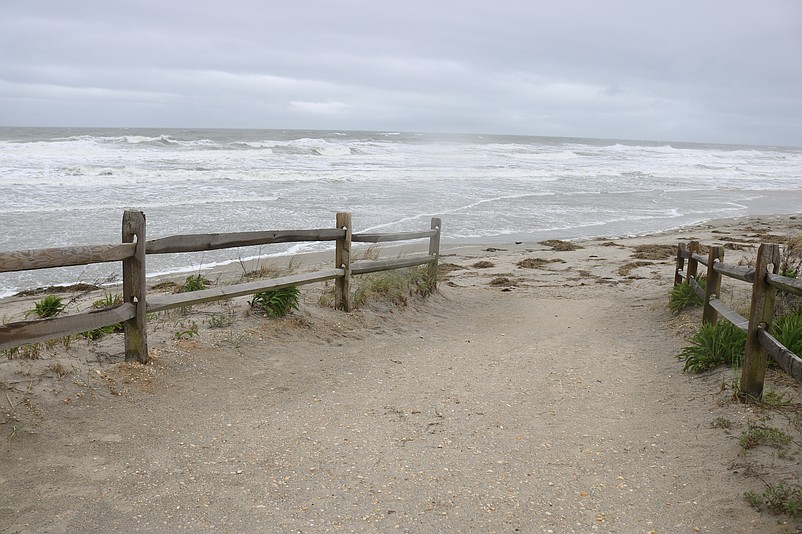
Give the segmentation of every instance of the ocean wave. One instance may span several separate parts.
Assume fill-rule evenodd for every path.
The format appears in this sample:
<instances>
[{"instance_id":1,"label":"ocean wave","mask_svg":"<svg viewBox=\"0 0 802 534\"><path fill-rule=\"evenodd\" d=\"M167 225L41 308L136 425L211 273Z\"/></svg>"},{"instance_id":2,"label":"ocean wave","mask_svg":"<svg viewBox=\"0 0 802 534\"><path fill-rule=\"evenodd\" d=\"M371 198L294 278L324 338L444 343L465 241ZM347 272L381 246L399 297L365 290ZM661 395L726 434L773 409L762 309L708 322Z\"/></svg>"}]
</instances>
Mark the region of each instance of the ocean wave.
<instances>
[{"instance_id":1,"label":"ocean wave","mask_svg":"<svg viewBox=\"0 0 802 534\"><path fill-rule=\"evenodd\" d=\"M767 210L797 211L802 199L802 155L789 151L765 149L732 150L713 146L526 138L511 136L444 136L373 132L362 133L145 130L64 130L27 143L0 142L0 223L10 231L4 245L13 249L104 241L119 234L119 218L124 208L144 209L154 232L179 228L183 231L234 231L244 228L284 225L301 228L327 223L337 209L352 211L356 226L367 231L428 229L430 217L444 218L444 236L533 235L552 230L565 238L594 233L641 232L720 214L746 215ZM176 256L153 268L160 270L183 266L184 259Z\"/></svg>"},{"instance_id":2,"label":"ocean wave","mask_svg":"<svg viewBox=\"0 0 802 534\"><path fill-rule=\"evenodd\" d=\"M179 142L168 135L161 135L157 137L152 137L129 135L131 136L125 136L121 139L126 143L134 145L150 144L161 145L178 145Z\"/></svg>"},{"instance_id":3,"label":"ocean wave","mask_svg":"<svg viewBox=\"0 0 802 534\"><path fill-rule=\"evenodd\" d=\"M273 149L273 144L264 141L260 142L251 142L242 141L230 143L226 146L236 149L249 150L256 150L267 153L272 153Z\"/></svg>"},{"instance_id":4,"label":"ocean wave","mask_svg":"<svg viewBox=\"0 0 802 534\"><path fill-rule=\"evenodd\" d=\"M131 200L122 202L105 201L100 209L97 205L78 204L70 205L49 203L45 206L18 207L10 209L0 209L0 214L5 215L40 214L75 213L96 213L100 211L121 211L132 208ZM244 204L276 202L282 200L280 196L264 197L247 196L249 197L207 199L209 198L170 200L159 202L143 202L135 203L135 209L144 210L155 208L174 208L179 211L182 207L211 205L216 206L231 204Z\"/></svg>"},{"instance_id":5,"label":"ocean wave","mask_svg":"<svg viewBox=\"0 0 802 534\"><path fill-rule=\"evenodd\" d=\"M334 147L328 146L326 147L317 147L309 149L310 153L319 155L324 156L341 156L350 155L353 153L351 147Z\"/></svg>"}]
</instances>

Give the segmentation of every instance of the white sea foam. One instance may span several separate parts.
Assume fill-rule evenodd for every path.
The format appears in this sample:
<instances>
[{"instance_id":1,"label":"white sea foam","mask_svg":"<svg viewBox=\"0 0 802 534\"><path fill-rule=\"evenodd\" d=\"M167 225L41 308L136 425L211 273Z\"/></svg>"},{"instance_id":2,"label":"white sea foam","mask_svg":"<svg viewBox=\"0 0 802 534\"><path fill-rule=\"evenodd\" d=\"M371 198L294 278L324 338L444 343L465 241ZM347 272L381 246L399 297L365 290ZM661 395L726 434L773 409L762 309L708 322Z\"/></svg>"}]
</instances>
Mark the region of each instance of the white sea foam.
<instances>
[{"instance_id":1,"label":"white sea foam","mask_svg":"<svg viewBox=\"0 0 802 534\"><path fill-rule=\"evenodd\" d=\"M336 210L351 210L356 231L403 231L427 228L429 217L443 217L444 240L503 240L512 236L538 239L549 234L568 239L593 235L628 235L668 229L720 216L797 211L802 203L802 149L751 147L492 136L439 136L393 132L312 132L201 130L38 130L0 128L0 250L11 250L119 241L120 218L124 209L145 210L150 238L180 233L332 227ZM148 260L152 274L229 261L233 255L285 254L318 249L331 244L294 244L247 251L219 251L197 255L160 255ZM0 274L0 293L35 285L101 276L109 266L85 269Z\"/></svg>"}]
</instances>

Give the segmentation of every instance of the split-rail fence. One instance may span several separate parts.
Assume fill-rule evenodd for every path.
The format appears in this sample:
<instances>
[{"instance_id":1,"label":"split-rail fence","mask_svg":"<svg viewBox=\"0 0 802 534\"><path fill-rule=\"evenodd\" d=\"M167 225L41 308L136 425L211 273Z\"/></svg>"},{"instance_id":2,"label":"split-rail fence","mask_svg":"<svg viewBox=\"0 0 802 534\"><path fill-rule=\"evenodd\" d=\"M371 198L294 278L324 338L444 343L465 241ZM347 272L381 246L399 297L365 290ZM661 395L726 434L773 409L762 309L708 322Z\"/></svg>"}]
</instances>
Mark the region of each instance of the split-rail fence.
<instances>
[{"instance_id":1,"label":"split-rail fence","mask_svg":"<svg viewBox=\"0 0 802 534\"><path fill-rule=\"evenodd\" d=\"M802 359L787 348L769 333L774 314L775 297L777 290L792 294L802 296L802 280L779 275L781 260L780 246L776 244L763 244L759 246L755 267L724 264L724 247L719 245L709 246L708 256L702 255L700 242L692 241L688 243L679 243L676 260L675 285L687 280L704 303L703 323L715 323L719 315L747 333L745 352L739 387L742 394L756 398L762 397L768 354L787 372L802 384ZM749 317L745 318L719 299L722 276L749 283L752 287ZM707 267L705 289L697 282L697 270L700 263Z\"/></svg>"},{"instance_id":2,"label":"split-rail fence","mask_svg":"<svg viewBox=\"0 0 802 534\"><path fill-rule=\"evenodd\" d=\"M125 359L147 363L149 358L147 344L147 314L155 312L258 293L264 291L330 280L335 280L335 308L350 312L350 277L356 275L429 264L431 279L436 280L442 221L434 217L428 230L393 233L352 233L350 212L336 213L336 227L319 229L239 232L233 233L176 235L147 241L145 215L139 211L125 211L122 220L122 243L0 252L0 273L122 261L123 303L113 307L45 319L29 320L0 325L0 350L61 337L121 323L124 331ZM314 241L335 241L335 267L317 271L175 294L147 296L146 273L146 256L152 254L194 252L281 243ZM415 254L395 259L351 261L351 242L380 243L429 238L428 254Z\"/></svg>"}]
</instances>

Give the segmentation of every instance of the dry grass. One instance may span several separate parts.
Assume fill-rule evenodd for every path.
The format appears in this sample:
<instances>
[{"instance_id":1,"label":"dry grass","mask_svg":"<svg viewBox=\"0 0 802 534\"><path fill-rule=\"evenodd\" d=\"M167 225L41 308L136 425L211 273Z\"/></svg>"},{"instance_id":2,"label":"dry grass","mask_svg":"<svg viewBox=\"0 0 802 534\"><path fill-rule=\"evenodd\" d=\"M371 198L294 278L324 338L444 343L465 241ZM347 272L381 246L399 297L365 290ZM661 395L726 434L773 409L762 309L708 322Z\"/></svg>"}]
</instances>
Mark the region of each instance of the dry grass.
<instances>
[{"instance_id":1,"label":"dry grass","mask_svg":"<svg viewBox=\"0 0 802 534\"><path fill-rule=\"evenodd\" d=\"M747 237L752 238L756 240L756 242L767 243L782 243L786 242L787 238L786 236L765 232L761 230L757 230L755 234L748 234Z\"/></svg>"},{"instance_id":2,"label":"dry grass","mask_svg":"<svg viewBox=\"0 0 802 534\"><path fill-rule=\"evenodd\" d=\"M240 281L248 281L285 276L293 274L298 271L299 261L297 257L293 255L290 259L286 267L282 267L272 263L263 262L261 259L257 261L253 269L247 269L245 261L240 260L240 266L243 273L240 278Z\"/></svg>"},{"instance_id":3,"label":"dry grass","mask_svg":"<svg viewBox=\"0 0 802 534\"><path fill-rule=\"evenodd\" d=\"M561 259L557 258L553 259L537 258L527 258L516 263L519 268L534 269L538 269L542 268L546 265L552 263L565 263L565 261Z\"/></svg>"},{"instance_id":4,"label":"dry grass","mask_svg":"<svg viewBox=\"0 0 802 534\"><path fill-rule=\"evenodd\" d=\"M439 278L443 277L454 271L460 270L464 270L465 267L455 264L451 263L438 263L438 270L437 274Z\"/></svg>"},{"instance_id":5,"label":"dry grass","mask_svg":"<svg viewBox=\"0 0 802 534\"><path fill-rule=\"evenodd\" d=\"M568 241L558 240L546 240L540 242L538 244L550 247L553 251L572 251L582 249L583 247Z\"/></svg>"},{"instance_id":6,"label":"dry grass","mask_svg":"<svg viewBox=\"0 0 802 534\"><path fill-rule=\"evenodd\" d=\"M8 360L16 359L23 360L37 360L42 358L42 351L43 343L34 343L30 344L25 344L14 348L3 350L2 353Z\"/></svg>"},{"instance_id":7,"label":"dry grass","mask_svg":"<svg viewBox=\"0 0 802 534\"><path fill-rule=\"evenodd\" d=\"M728 242L723 245L725 249L729 250L738 251L744 250L749 248L753 248L753 245L734 243L736 242Z\"/></svg>"},{"instance_id":8,"label":"dry grass","mask_svg":"<svg viewBox=\"0 0 802 534\"><path fill-rule=\"evenodd\" d=\"M88 292L102 289L101 287L93 284L81 283L64 286L53 286L43 287L22 291L14 295L16 297L25 297L52 294L58 294L78 292Z\"/></svg>"},{"instance_id":9,"label":"dry grass","mask_svg":"<svg viewBox=\"0 0 802 534\"><path fill-rule=\"evenodd\" d=\"M59 378L63 378L71 373L72 369L68 368L59 361L55 361L49 365L46 370L51 372L55 374Z\"/></svg>"},{"instance_id":10,"label":"dry grass","mask_svg":"<svg viewBox=\"0 0 802 534\"><path fill-rule=\"evenodd\" d=\"M473 268L480 269L492 268L496 265L492 262L484 260L476 262L472 266Z\"/></svg>"},{"instance_id":11,"label":"dry grass","mask_svg":"<svg viewBox=\"0 0 802 534\"><path fill-rule=\"evenodd\" d=\"M379 259L380 255L380 250L378 246L374 245L371 245L362 251L360 255L354 259L359 260L372 260L374 261Z\"/></svg>"},{"instance_id":12,"label":"dry grass","mask_svg":"<svg viewBox=\"0 0 802 534\"><path fill-rule=\"evenodd\" d=\"M280 276L283 271L278 268L270 266L262 266L258 268L250 271L242 273L241 280L245 281L256 280L267 278L275 278Z\"/></svg>"},{"instance_id":13,"label":"dry grass","mask_svg":"<svg viewBox=\"0 0 802 534\"><path fill-rule=\"evenodd\" d=\"M156 284L150 287L150 291L159 291L170 292L172 293L177 292L180 287L177 283L170 281L164 281Z\"/></svg>"},{"instance_id":14,"label":"dry grass","mask_svg":"<svg viewBox=\"0 0 802 534\"><path fill-rule=\"evenodd\" d=\"M436 278L431 277L427 266L422 266L361 275L354 285L354 290L352 294L352 302L355 307L359 308L372 303L391 303L401 306L407 305L409 297L416 296L426 298L436 290Z\"/></svg>"},{"instance_id":15,"label":"dry grass","mask_svg":"<svg viewBox=\"0 0 802 534\"><path fill-rule=\"evenodd\" d=\"M662 260L676 257L677 251L677 245L672 245L644 244L633 247L634 252L632 256L637 259L646 260Z\"/></svg>"},{"instance_id":16,"label":"dry grass","mask_svg":"<svg viewBox=\"0 0 802 534\"><path fill-rule=\"evenodd\" d=\"M650 266L655 265L648 261L635 261L633 262L629 262L621 266L617 271L620 276L625 277L630 276L631 272L635 269L642 267Z\"/></svg>"}]
</instances>

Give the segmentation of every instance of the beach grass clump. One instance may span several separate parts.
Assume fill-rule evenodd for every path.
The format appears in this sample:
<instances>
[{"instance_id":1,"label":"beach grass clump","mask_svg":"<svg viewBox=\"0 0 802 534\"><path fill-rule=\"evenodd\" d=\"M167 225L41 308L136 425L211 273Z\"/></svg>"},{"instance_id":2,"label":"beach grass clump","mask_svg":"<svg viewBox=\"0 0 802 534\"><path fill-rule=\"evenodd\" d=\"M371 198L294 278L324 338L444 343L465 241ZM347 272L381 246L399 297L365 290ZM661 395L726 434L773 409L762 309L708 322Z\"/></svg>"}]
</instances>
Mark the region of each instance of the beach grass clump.
<instances>
[{"instance_id":1,"label":"beach grass clump","mask_svg":"<svg viewBox=\"0 0 802 534\"><path fill-rule=\"evenodd\" d=\"M269 316L275 318L280 318L285 316L294 310L298 310L300 291L297 286L288 286L281 288L260 292L255 294L253 298L249 303L252 307L259 308Z\"/></svg>"},{"instance_id":2,"label":"beach grass clump","mask_svg":"<svg viewBox=\"0 0 802 534\"><path fill-rule=\"evenodd\" d=\"M356 287L352 294L352 303L357 307L361 307L373 302L389 302L401 306L407 305L409 297L417 295L425 298L433 294L436 289L437 277L432 275L432 268L428 265L403 269L399 269L364 275L360 277Z\"/></svg>"},{"instance_id":3,"label":"beach grass clump","mask_svg":"<svg viewBox=\"0 0 802 534\"><path fill-rule=\"evenodd\" d=\"M755 402L762 407L774 409L780 409L789 406L793 401L792 397L787 391L779 391L772 389L764 391L761 398Z\"/></svg>"},{"instance_id":4,"label":"beach grass clump","mask_svg":"<svg viewBox=\"0 0 802 534\"><path fill-rule=\"evenodd\" d=\"M682 283L674 286L669 293L669 308L672 314L676 315L685 309L689 307L702 305L702 299L700 299L693 288L687 280ZM706 277L698 277L696 280L701 287L706 287Z\"/></svg>"},{"instance_id":5,"label":"beach grass clump","mask_svg":"<svg viewBox=\"0 0 802 534\"><path fill-rule=\"evenodd\" d=\"M781 275L791 278L797 278L802 272L802 235L788 238L782 250L779 271Z\"/></svg>"},{"instance_id":6,"label":"beach grass clump","mask_svg":"<svg viewBox=\"0 0 802 534\"><path fill-rule=\"evenodd\" d=\"M119 333L123 331L123 323L116 323L114 324L105 326L80 333L80 335L90 340L97 340L107 335L114 333ZM105 292L102 298L95 300L91 306L94 309L100 309L117 306L123 303L123 296L118 293Z\"/></svg>"},{"instance_id":7,"label":"beach grass clump","mask_svg":"<svg viewBox=\"0 0 802 534\"><path fill-rule=\"evenodd\" d=\"M118 293L105 292L102 298L96 300L92 303L91 307L94 309L101 309L109 307L117 306L123 303L123 298L122 294Z\"/></svg>"},{"instance_id":8,"label":"beach grass clump","mask_svg":"<svg viewBox=\"0 0 802 534\"><path fill-rule=\"evenodd\" d=\"M779 274L786 277L795 279L802 276L802 236L789 237L781 251L781 261L779 267ZM794 313L799 313L802 308L802 297L794 294L783 292L778 292L775 304L775 313L778 315L786 315ZM798 356L799 352L794 351Z\"/></svg>"},{"instance_id":9,"label":"beach grass clump","mask_svg":"<svg viewBox=\"0 0 802 534\"><path fill-rule=\"evenodd\" d=\"M680 359L684 360L683 372L700 373L721 365L726 365L734 367L740 367L742 363L746 344L746 333L728 321L723 320L714 324L708 323L703 324L699 330L690 340L691 344L683 349L677 356Z\"/></svg>"},{"instance_id":10,"label":"beach grass clump","mask_svg":"<svg viewBox=\"0 0 802 534\"><path fill-rule=\"evenodd\" d=\"M87 331L81 333L80 335L90 340L95 341L110 334L115 333L119 333L123 331L123 327L122 323L116 323L114 324L101 327Z\"/></svg>"},{"instance_id":11,"label":"beach grass clump","mask_svg":"<svg viewBox=\"0 0 802 534\"><path fill-rule=\"evenodd\" d=\"M193 320L194 321L177 321L173 324L177 329L174 334L174 338L178 340L187 339L200 335L198 326L197 322Z\"/></svg>"},{"instance_id":12,"label":"beach grass clump","mask_svg":"<svg viewBox=\"0 0 802 534\"><path fill-rule=\"evenodd\" d=\"M240 279L242 281L272 278L277 278L283 276L288 276L297 272L300 266L301 262L300 258L296 256L292 256L289 260L287 266L284 267L268 262L263 263L260 259L254 269L248 269L244 260L239 260L243 273Z\"/></svg>"},{"instance_id":13,"label":"beach grass clump","mask_svg":"<svg viewBox=\"0 0 802 534\"><path fill-rule=\"evenodd\" d=\"M226 313L212 313L205 321L209 328L223 328L228 327L232 325L236 322L236 318L233 311Z\"/></svg>"},{"instance_id":14,"label":"beach grass clump","mask_svg":"<svg viewBox=\"0 0 802 534\"><path fill-rule=\"evenodd\" d=\"M356 261L365 260L370 260L374 261L379 260L381 253L381 249L376 245L369 245L366 249L362 250L360 254L355 256Z\"/></svg>"},{"instance_id":15,"label":"beach grass clump","mask_svg":"<svg viewBox=\"0 0 802 534\"><path fill-rule=\"evenodd\" d=\"M42 356L43 343L39 342L39 343L26 344L16 347L8 349L4 349L2 352L3 357L9 360L15 359L26 360L39 360Z\"/></svg>"},{"instance_id":16,"label":"beach grass clump","mask_svg":"<svg viewBox=\"0 0 802 534\"><path fill-rule=\"evenodd\" d=\"M725 417L721 416L717 417L711 421L711 427L713 428L730 429L732 425L732 421Z\"/></svg>"},{"instance_id":17,"label":"beach grass clump","mask_svg":"<svg viewBox=\"0 0 802 534\"><path fill-rule=\"evenodd\" d=\"M34 308L25 313L26 318L32 315L35 315L40 318L47 318L56 316L64 309L64 305L62 301L61 297L52 294L46 296L41 300L34 304Z\"/></svg>"},{"instance_id":18,"label":"beach grass clump","mask_svg":"<svg viewBox=\"0 0 802 534\"><path fill-rule=\"evenodd\" d=\"M786 315L780 316L773 321L770 328L771 335L791 351L798 355L802 354L802 310L799 309Z\"/></svg>"},{"instance_id":19,"label":"beach grass clump","mask_svg":"<svg viewBox=\"0 0 802 534\"><path fill-rule=\"evenodd\" d=\"M180 287L179 292L191 292L203 290L208 287L209 281L199 274L191 275L187 277L184 284Z\"/></svg>"},{"instance_id":20,"label":"beach grass clump","mask_svg":"<svg viewBox=\"0 0 802 534\"><path fill-rule=\"evenodd\" d=\"M169 292L169 293L180 292L181 286L176 283L172 281L162 281L157 283L150 287L150 291Z\"/></svg>"},{"instance_id":21,"label":"beach grass clump","mask_svg":"<svg viewBox=\"0 0 802 534\"><path fill-rule=\"evenodd\" d=\"M388 301L398 305L406 305L411 291L408 281L401 273L391 271L377 275L367 275L361 278L352 296L352 304L357 307L362 307L373 301Z\"/></svg>"},{"instance_id":22,"label":"beach grass clump","mask_svg":"<svg viewBox=\"0 0 802 534\"><path fill-rule=\"evenodd\" d=\"M776 484L766 483L766 489L760 494L753 492L745 492L744 496L748 503L753 506L756 510L761 511L766 510L777 515L786 515L794 517L798 517L802 516L802 485L796 484L789 484L782 481Z\"/></svg>"},{"instance_id":23,"label":"beach grass clump","mask_svg":"<svg viewBox=\"0 0 802 534\"><path fill-rule=\"evenodd\" d=\"M755 448L759 446L768 446L777 449L783 449L789 445L793 440L792 436L783 430L768 426L758 425L750 425L747 429L743 431L739 437L739 444L743 449L747 450Z\"/></svg>"}]
</instances>

